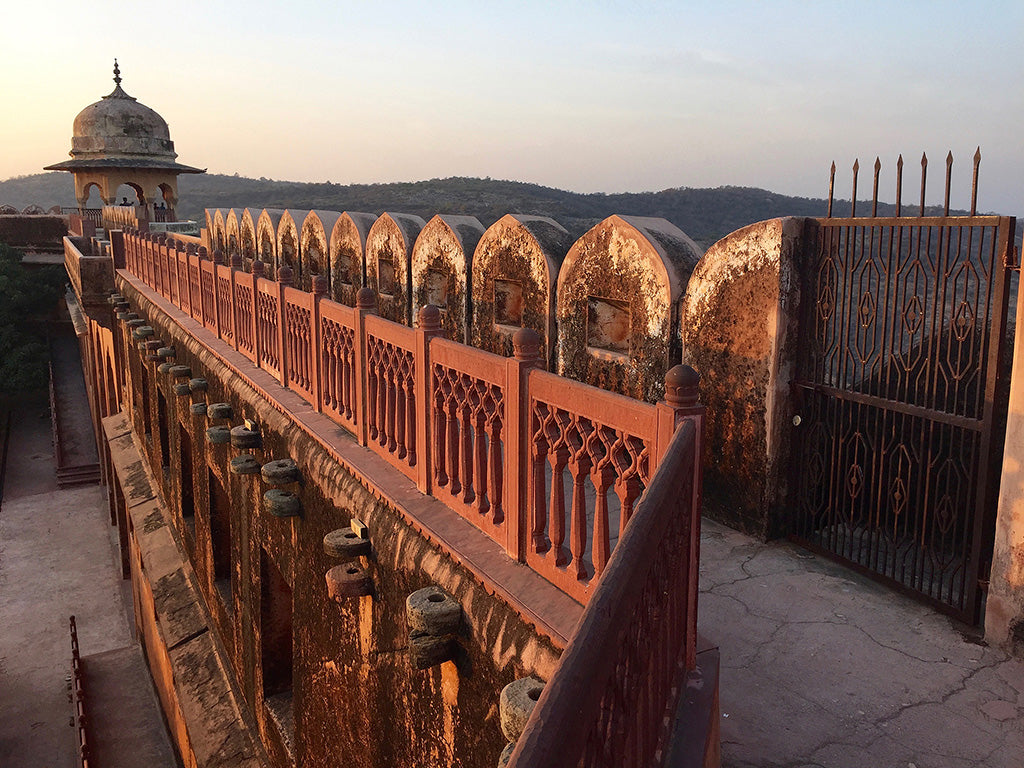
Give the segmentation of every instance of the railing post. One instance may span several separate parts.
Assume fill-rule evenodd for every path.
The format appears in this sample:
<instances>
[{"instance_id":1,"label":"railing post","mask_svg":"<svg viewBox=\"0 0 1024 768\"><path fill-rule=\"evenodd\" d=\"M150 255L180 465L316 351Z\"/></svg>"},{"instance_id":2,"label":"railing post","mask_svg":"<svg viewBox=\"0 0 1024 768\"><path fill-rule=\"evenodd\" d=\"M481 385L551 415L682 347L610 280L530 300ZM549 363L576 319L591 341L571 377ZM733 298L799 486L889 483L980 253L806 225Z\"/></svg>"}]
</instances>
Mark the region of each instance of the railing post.
<instances>
[{"instance_id":1,"label":"railing post","mask_svg":"<svg viewBox=\"0 0 1024 768\"><path fill-rule=\"evenodd\" d=\"M214 265L213 272L213 283L212 287L213 297L213 308L216 331L216 335L218 339L223 339L223 330L221 325L219 293L219 271L218 267L224 263L223 253L219 248L213 252L213 261Z\"/></svg>"},{"instance_id":2,"label":"railing post","mask_svg":"<svg viewBox=\"0 0 1024 768\"><path fill-rule=\"evenodd\" d=\"M162 293L161 288L162 280L160 276L161 269L162 255L167 245L167 235L162 233L157 236L155 248L153 250L151 268L151 279L150 286L159 293Z\"/></svg>"},{"instance_id":3,"label":"railing post","mask_svg":"<svg viewBox=\"0 0 1024 768\"><path fill-rule=\"evenodd\" d=\"M422 307L417 315L418 321L415 332L414 367L415 374L414 379L416 410L415 429L416 433L414 437L417 454L417 488L426 495L430 493L432 482L432 463L434 459L431 440L432 428L432 395L430 357L430 343L432 338L445 335L441 325L440 312L436 306L428 304Z\"/></svg>"},{"instance_id":4,"label":"railing post","mask_svg":"<svg viewBox=\"0 0 1024 768\"><path fill-rule=\"evenodd\" d=\"M326 296L328 289L328 281L324 275L314 275L312 282L312 302L310 318L310 343L311 347L310 354L311 377L310 382L314 409L318 412L322 412L323 408L321 369L320 309L320 302ZM236 254L231 260L238 259L240 263L240 257Z\"/></svg>"},{"instance_id":5,"label":"railing post","mask_svg":"<svg viewBox=\"0 0 1024 768\"><path fill-rule=\"evenodd\" d=\"M369 406L367 402L368 392L368 377L367 348L365 326L365 316L369 314L376 314L376 296L373 290L367 286L357 291L356 302L354 340L354 352L355 374L358 385L358 390L355 406L357 429L356 435L359 444L365 447L368 443L367 415L369 411Z\"/></svg>"},{"instance_id":6,"label":"railing post","mask_svg":"<svg viewBox=\"0 0 1024 768\"><path fill-rule=\"evenodd\" d=\"M530 420L529 377L531 370L543 367L540 336L530 328L520 328L513 336L514 357L506 361L504 478L505 497L503 501L507 527L506 552L520 562L525 562L527 541L530 535L531 523L529 518L530 448L531 435Z\"/></svg>"},{"instance_id":7,"label":"railing post","mask_svg":"<svg viewBox=\"0 0 1024 768\"><path fill-rule=\"evenodd\" d=\"M239 338L238 320L236 308L236 272L241 269L242 263L240 255L236 253L231 255L230 264L231 268L230 275L230 306L233 335L233 345L236 350L240 349Z\"/></svg>"},{"instance_id":8,"label":"railing post","mask_svg":"<svg viewBox=\"0 0 1024 768\"><path fill-rule=\"evenodd\" d=\"M192 257L197 256L198 250L194 243L189 243L186 248L186 280L188 288L189 306L189 314L194 320L195 316L196 300L198 297L201 302L201 262L200 265L199 296L194 295L193 286L191 279L192 267ZM201 319L201 310L200 312L200 321Z\"/></svg>"},{"instance_id":9,"label":"railing post","mask_svg":"<svg viewBox=\"0 0 1024 768\"><path fill-rule=\"evenodd\" d=\"M255 260L252 266L253 283L251 315L251 325L253 344L254 360L256 367L261 367L260 362L262 358L262 344L259 336L258 305L258 294L259 280L264 277L264 262Z\"/></svg>"},{"instance_id":10,"label":"railing post","mask_svg":"<svg viewBox=\"0 0 1024 768\"><path fill-rule=\"evenodd\" d=\"M277 270L278 296L278 337L280 380L283 387L288 388L288 353L286 349L286 333L285 288L292 286L293 272L286 264Z\"/></svg>"},{"instance_id":11,"label":"railing post","mask_svg":"<svg viewBox=\"0 0 1024 768\"><path fill-rule=\"evenodd\" d=\"M699 403L699 374L691 366L677 365L668 371L665 380L665 399L657 404L658 431L656 467L663 459L677 427L683 420L693 420L695 429L692 474L692 496L689 507L692 511L690 522L687 597L687 637L690 638L686 652L686 663L688 670L696 667L695 648L698 590L698 573L700 534L700 523L702 504L702 467L704 406Z\"/></svg>"}]
</instances>

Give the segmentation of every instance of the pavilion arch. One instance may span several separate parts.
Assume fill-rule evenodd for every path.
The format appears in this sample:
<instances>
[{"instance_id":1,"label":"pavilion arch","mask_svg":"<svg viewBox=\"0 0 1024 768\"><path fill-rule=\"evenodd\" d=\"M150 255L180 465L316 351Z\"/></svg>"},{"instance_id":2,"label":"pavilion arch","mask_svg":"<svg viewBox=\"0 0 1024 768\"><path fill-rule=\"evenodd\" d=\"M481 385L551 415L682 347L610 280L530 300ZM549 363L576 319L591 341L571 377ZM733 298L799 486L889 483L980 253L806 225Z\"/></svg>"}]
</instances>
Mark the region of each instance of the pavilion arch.
<instances>
[{"instance_id":1,"label":"pavilion arch","mask_svg":"<svg viewBox=\"0 0 1024 768\"><path fill-rule=\"evenodd\" d=\"M443 326L448 338L463 343L469 343L472 306L471 284L472 254L484 232L483 226L475 217L456 215L435 215L426 225L417 238L412 255L412 312L417 313L421 307L431 303L441 310Z\"/></svg>"},{"instance_id":2,"label":"pavilion arch","mask_svg":"<svg viewBox=\"0 0 1024 768\"><path fill-rule=\"evenodd\" d=\"M264 263L267 276L271 278L275 277L279 264L277 234L277 228L283 214L284 209L262 209L256 222L257 258Z\"/></svg>"},{"instance_id":3,"label":"pavilion arch","mask_svg":"<svg viewBox=\"0 0 1024 768\"><path fill-rule=\"evenodd\" d=\"M225 220L225 238L226 242L225 257L225 262L230 263L235 256L240 256L239 217L239 211L233 208L228 210Z\"/></svg>"},{"instance_id":4,"label":"pavilion arch","mask_svg":"<svg viewBox=\"0 0 1024 768\"><path fill-rule=\"evenodd\" d=\"M411 326L411 302L412 296L411 273L411 261L414 244L425 224L423 219L415 215L385 212L381 215L371 227L367 236L365 254L366 284L376 293L378 313L384 318Z\"/></svg>"},{"instance_id":5,"label":"pavilion arch","mask_svg":"<svg viewBox=\"0 0 1024 768\"><path fill-rule=\"evenodd\" d=\"M330 260L331 296L335 301L350 306L355 306L356 292L365 284L365 255L368 236L377 218L374 214L355 212L345 212L337 219L332 228L330 236Z\"/></svg>"},{"instance_id":6,"label":"pavilion arch","mask_svg":"<svg viewBox=\"0 0 1024 768\"><path fill-rule=\"evenodd\" d=\"M473 255L472 274L473 317L471 325L471 343L476 347L505 356L513 355L512 336L521 327L531 328L541 336L543 354L548 367L552 369L556 334L555 311L555 292L558 270L572 242L571 236L561 225L547 217L518 214L508 214L489 227L482 236Z\"/></svg>"},{"instance_id":7,"label":"pavilion arch","mask_svg":"<svg viewBox=\"0 0 1024 768\"><path fill-rule=\"evenodd\" d=\"M245 208L242 212L239 221L239 246L245 271L250 272L252 267L252 263L257 257L258 252L256 235L257 229L256 223L260 214L260 209Z\"/></svg>"},{"instance_id":8,"label":"pavilion arch","mask_svg":"<svg viewBox=\"0 0 1024 768\"><path fill-rule=\"evenodd\" d=\"M307 291L312 291L312 280L315 275L323 275L330 282L329 243L329 234L342 213L334 211L318 210L308 212L302 222L299 239L301 258L301 287Z\"/></svg>"},{"instance_id":9,"label":"pavilion arch","mask_svg":"<svg viewBox=\"0 0 1024 768\"><path fill-rule=\"evenodd\" d=\"M293 271L293 283L298 287L302 275L301 266L301 255L299 237L299 230L303 216L300 212L285 209L281 214L277 227L276 238L279 267L287 266Z\"/></svg>"},{"instance_id":10,"label":"pavilion arch","mask_svg":"<svg viewBox=\"0 0 1024 768\"><path fill-rule=\"evenodd\" d=\"M663 398L665 373L680 360L679 301L701 254L699 247L683 232L665 219L614 215L597 224L574 243L560 269L556 288L558 374L653 403Z\"/></svg>"},{"instance_id":11,"label":"pavilion arch","mask_svg":"<svg viewBox=\"0 0 1024 768\"><path fill-rule=\"evenodd\" d=\"M93 180L84 184L80 192L81 197L77 200L81 209L86 207L93 188L95 188L100 199L100 208L104 203L104 191L100 182Z\"/></svg>"}]
</instances>

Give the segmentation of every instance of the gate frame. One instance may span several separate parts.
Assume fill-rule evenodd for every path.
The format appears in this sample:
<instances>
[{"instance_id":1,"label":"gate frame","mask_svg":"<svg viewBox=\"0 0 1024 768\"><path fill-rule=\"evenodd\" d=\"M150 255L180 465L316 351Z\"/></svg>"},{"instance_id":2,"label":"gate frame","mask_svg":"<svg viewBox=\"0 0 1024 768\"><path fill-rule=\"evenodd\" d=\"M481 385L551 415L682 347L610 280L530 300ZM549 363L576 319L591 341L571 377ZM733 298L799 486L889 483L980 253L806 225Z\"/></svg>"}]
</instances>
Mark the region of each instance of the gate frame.
<instances>
[{"instance_id":1,"label":"gate frame","mask_svg":"<svg viewBox=\"0 0 1024 768\"><path fill-rule=\"evenodd\" d=\"M1012 354L1013 340L1007 338L1007 330L1012 272L1020 269L1014 259L1016 220L1010 216L980 216L974 213L976 206L977 165L981 156L976 154L972 214L967 216L949 216L949 176L947 172L946 203L943 216L924 216L924 179L922 175L922 216L899 216L899 194L897 198L897 216L877 216L877 187L878 165L876 161L874 198L871 216L856 216L856 203L851 208L851 216L844 218L832 217L832 190L830 185L829 216L810 220L813 224L804 242L799 281L800 304L797 308L798 338L807 343L814 339L813 323L817 304L817 261L821 246L820 229L824 226L835 228L936 227L943 229L984 226L995 229L995 254L991 283L993 295L989 327L985 329L988 345L985 380L979 384L984 390L978 459L972 464L978 478L974 504L974 516L968 557L964 565L963 607L959 608L800 537L794 530L799 508L799 492L803 467L799 461L809 430L795 424L791 429L791 457L786 508L788 512L785 524L788 538L802 546L924 602L975 626L980 626L992 555L997 516L1010 377L1007 355ZM791 389L795 414L801 411L803 390L819 387L806 374L807 355L797 355ZM853 197L856 198L856 174Z\"/></svg>"}]
</instances>

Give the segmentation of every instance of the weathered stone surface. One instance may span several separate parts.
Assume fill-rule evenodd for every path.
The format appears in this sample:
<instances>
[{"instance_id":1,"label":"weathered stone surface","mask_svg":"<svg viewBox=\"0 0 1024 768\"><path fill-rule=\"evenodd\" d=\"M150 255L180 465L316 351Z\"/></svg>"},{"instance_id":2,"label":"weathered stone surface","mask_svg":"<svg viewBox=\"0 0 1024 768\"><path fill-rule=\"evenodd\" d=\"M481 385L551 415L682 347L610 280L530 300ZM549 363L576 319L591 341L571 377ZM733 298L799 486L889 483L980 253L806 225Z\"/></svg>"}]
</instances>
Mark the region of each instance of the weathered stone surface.
<instances>
[{"instance_id":1,"label":"weathered stone surface","mask_svg":"<svg viewBox=\"0 0 1024 768\"><path fill-rule=\"evenodd\" d=\"M332 567L325 575L329 598L339 602L351 598L369 595L373 593L373 583L371 578L364 568L357 563L351 562Z\"/></svg>"},{"instance_id":2,"label":"weathered stone surface","mask_svg":"<svg viewBox=\"0 0 1024 768\"><path fill-rule=\"evenodd\" d=\"M301 474L295 461L289 458L269 461L262 466L262 476L265 482L271 485L285 485L298 482L301 478Z\"/></svg>"},{"instance_id":3,"label":"weathered stone surface","mask_svg":"<svg viewBox=\"0 0 1024 768\"><path fill-rule=\"evenodd\" d=\"M797 270L805 223L803 219L776 219L747 226L712 246L694 271L681 306L684 332L684 361L701 373L700 396L707 409L705 436L709 448L705 468L705 506L710 515L760 537L777 530L788 473L788 459L794 413L789 392L796 355L798 281Z\"/></svg>"},{"instance_id":4,"label":"weathered stone surface","mask_svg":"<svg viewBox=\"0 0 1024 768\"><path fill-rule=\"evenodd\" d=\"M501 691L499 707L502 732L510 742L515 743L521 735L530 716L543 690L544 683L533 676L516 680L505 686Z\"/></svg>"},{"instance_id":5,"label":"weathered stone surface","mask_svg":"<svg viewBox=\"0 0 1024 768\"><path fill-rule=\"evenodd\" d=\"M374 214L354 212L345 212L335 222L330 232L330 295L334 300L347 306L356 306L356 292L365 285L365 254L369 232L377 218Z\"/></svg>"},{"instance_id":6,"label":"weathered stone surface","mask_svg":"<svg viewBox=\"0 0 1024 768\"><path fill-rule=\"evenodd\" d=\"M231 404L226 402L208 403L207 412L208 418L212 420L229 420L234 418L234 410Z\"/></svg>"},{"instance_id":7,"label":"weathered stone surface","mask_svg":"<svg viewBox=\"0 0 1024 768\"><path fill-rule=\"evenodd\" d=\"M470 216L436 215L426 224L416 240L411 257L412 285L412 312L414 317L423 306L430 304L441 310L442 324L447 338L469 344L471 332L469 325L472 302L472 286L470 281L473 253L485 230L477 218Z\"/></svg>"},{"instance_id":8,"label":"weathered stone surface","mask_svg":"<svg viewBox=\"0 0 1024 768\"><path fill-rule=\"evenodd\" d=\"M265 511L276 517L291 517L301 515L302 505L297 495L290 491L274 488L266 491L263 498Z\"/></svg>"},{"instance_id":9,"label":"weathered stone surface","mask_svg":"<svg viewBox=\"0 0 1024 768\"><path fill-rule=\"evenodd\" d=\"M555 298L558 270L571 244L571 238L566 230L548 217L508 214L488 228L480 240L473 256L472 281L473 316L471 338L473 346L508 357L513 355L512 336L519 327L531 328L541 337L542 353L547 368L553 363L556 337Z\"/></svg>"},{"instance_id":10,"label":"weathered stone surface","mask_svg":"<svg viewBox=\"0 0 1024 768\"><path fill-rule=\"evenodd\" d=\"M230 429L225 426L215 426L207 428L206 433L207 441L213 445L226 445L230 443Z\"/></svg>"},{"instance_id":11,"label":"weathered stone surface","mask_svg":"<svg viewBox=\"0 0 1024 768\"><path fill-rule=\"evenodd\" d=\"M657 402L663 395L664 375L679 359L680 344L678 303L701 252L687 235L664 219L613 215L590 230L572 246L560 270L557 284L558 374L650 402Z\"/></svg>"},{"instance_id":12,"label":"weathered stone surface","mask_svg":"<svg viewBox=\"0 0 1024 768\"><path fill-rule=\"evenodd\" d=\"M336 211L320 210L310 210L302 220L299 239L300 245L301 264L299 286L306 292L312 291L313 276L322 275L330 282L330 273L331 269L329 236L338 219L342 214Z\"/></svg>"},{"instance_id":13,"label":"weathered stone surface","mask_svg":"<svg viewBox=\"0 0 1024 768\"><path fill-rule=\"evenodd\" d=\"M301 271L301 256L299 248L299 228L301 224L303 215L301 211L285 209L281 214L276 230L278 263L276 268L288 267L293 273L293 284L299 285L302 276Z\"/></svg>"},{"instance_id":14,"label":"weathered stone surface","mask_svg":"<svg viewBox=\"0 0 1024 768\"><path fill-rule=\"evenodd\" d=\"M233 474L242 475L254 475L260 473L261 467L259 460L254 456L250 454L242 454L232 458L230 462L230 470Z\"/></svg>"},{"instance_id":15,"label":"weathered stone surface","mask_svg":"<svg viewBox=\"0 0 1024 768\"><path fill-rule=\"evenodd\" d=\"M230 435L230 441L232 446L239 449L254 449L261 447L261 438L259 432L250 429L243 425L239 425L231 428Z\"/></svg>"},{"instance_id":16,"label":"weathered stone surface","mask_svg":"<svg viewBox=\"0 0 1024 768\"><path fill-rule=\"evenodd\" d=\"M451 636L438 636L422 634L409 636L409 648L410 662L415 669L423 670L440 665L452 659L454 653L455 639Z\"/></svg>"},{"instance_id":17,"label":"weathered stone surface","mask_svg":"<svg viewBox=\"0 0 1024 768\"><path fill-rule=\"evenodd\" d=\"M268 276L273 277L279 265L277 227L284 213L284 209L261 209L256 224L257 252L257 258L263 262Z\"/></svg>"},{"instance_id":18,"label":"weathered stone surface","mask_svg":"<svg viewBox=\"0 0 1024 768\"><path fill-rule=\"evenodd\" d=\"M437 587L431 586L419 590L409 595L406 601L406 612L410 635L425 634L440 636L457 633L462 617L462 608L453 597Z\"/></svg>"},{"instance_id":19,"label":"weathered stone surface","mask_svg":"<svg viewBox=\"0 0 1024 768\"><path fill-rule=\"evenodd\" d=\"M407 214L385 212L374 223L367 234L365 254L366 286L372 289L377 297L377 311L380 316L392 321L408 325L412 325L412 266L411 262L414 245L425 223L420 217Z\"/></svg>"},{"instance_id":20,"label":"weathered stone surface","mask_svg":"<svg viewBox=\"0 0 1024 768\"><path fill-rule=\"evenodd\" d=\"M347 560L371 554L371 543L368 538L364 538L351 528L347 527L334 530L326 534L323 539L323 548L325 553L331 556Z\"/></svg>"}]
</instances>

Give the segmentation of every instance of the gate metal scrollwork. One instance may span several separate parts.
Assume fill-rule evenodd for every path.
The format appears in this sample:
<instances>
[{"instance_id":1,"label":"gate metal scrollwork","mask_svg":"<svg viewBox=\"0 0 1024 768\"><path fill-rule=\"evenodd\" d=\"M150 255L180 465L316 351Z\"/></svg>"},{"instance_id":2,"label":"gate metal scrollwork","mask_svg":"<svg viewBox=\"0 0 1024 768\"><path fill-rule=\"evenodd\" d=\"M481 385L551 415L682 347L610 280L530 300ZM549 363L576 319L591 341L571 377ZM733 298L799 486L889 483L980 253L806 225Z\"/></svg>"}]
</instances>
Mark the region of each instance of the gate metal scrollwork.
<instances>
[{"instance_id":1,"label":"gate metal scrollwork","mask_svg":"<svg viewBox=\"0 0 1024 768\"><path fill-rule=\"evenodd\" d=\"M818 220L817 238L808 250L802 274L801 345L795 387L799 426L794 427L794 478L790 537L910 591L969 622L978 622L991 550L1008 388L1007 317L1015 222L1010 216L948 216L948 171L945 215L924 217L895 217L826 218Z\"/></svg>"}]
</instances>

